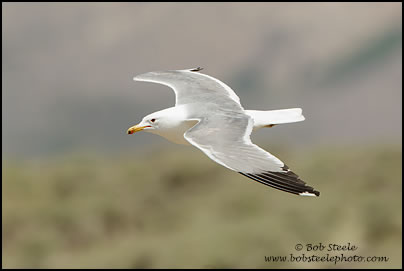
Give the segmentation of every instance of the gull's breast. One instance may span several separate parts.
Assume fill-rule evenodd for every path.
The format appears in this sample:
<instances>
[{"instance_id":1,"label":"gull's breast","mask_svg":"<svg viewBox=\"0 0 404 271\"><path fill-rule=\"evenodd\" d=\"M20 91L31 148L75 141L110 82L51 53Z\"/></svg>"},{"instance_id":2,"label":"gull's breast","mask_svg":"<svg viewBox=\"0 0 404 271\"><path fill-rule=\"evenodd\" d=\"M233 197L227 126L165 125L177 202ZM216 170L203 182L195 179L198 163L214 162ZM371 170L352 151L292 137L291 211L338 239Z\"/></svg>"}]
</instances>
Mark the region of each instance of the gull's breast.
<instances>
[{"instance_id":1,"label":"gull's breast","mask_svg":"<svg viewBox=\"0 0 404 271\"><path fill-rule=\"evenodd\" d=\"M184 137L184 133L198 122L198 120L185 120L187 121L180 122L178 126L167 128L154 130L150 130L151 133L157 134L161 136L174 143L184 145L191 145Z\"/></svg>"}]
</instances>

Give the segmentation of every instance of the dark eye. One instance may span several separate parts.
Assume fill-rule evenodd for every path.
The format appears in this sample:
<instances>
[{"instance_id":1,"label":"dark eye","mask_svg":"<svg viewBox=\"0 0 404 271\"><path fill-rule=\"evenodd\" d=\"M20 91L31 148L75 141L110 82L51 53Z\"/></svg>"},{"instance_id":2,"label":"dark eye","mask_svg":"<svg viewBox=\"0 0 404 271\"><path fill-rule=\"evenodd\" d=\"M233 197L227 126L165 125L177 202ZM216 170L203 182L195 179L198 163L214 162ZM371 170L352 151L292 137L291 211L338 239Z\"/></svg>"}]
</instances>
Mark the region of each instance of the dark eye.
<instances>
[{"instance_id":1,"label":"dark eye","mask_svg":"<svg viewBox=\"0 0 404 271\"><path fill-rule=\"evenodd\" d=\"M154 119L151 119L151 122L155 122L156 119L152 118Z\"/></svg>"}]
</instances>

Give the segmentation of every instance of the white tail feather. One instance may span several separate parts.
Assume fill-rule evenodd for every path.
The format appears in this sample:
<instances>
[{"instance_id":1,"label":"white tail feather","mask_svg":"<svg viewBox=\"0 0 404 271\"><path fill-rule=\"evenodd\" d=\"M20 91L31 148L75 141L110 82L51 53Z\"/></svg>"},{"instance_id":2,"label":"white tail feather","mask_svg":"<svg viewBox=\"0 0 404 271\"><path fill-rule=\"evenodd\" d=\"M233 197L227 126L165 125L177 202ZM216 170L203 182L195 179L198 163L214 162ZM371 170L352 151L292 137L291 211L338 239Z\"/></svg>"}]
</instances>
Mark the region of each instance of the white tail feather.
<instances>
[{"instance_id":1,"label":"white tail feather","mask_svg":"<svg viewBox=\"0 0 404 271\"><path fill-rule=\"evenodd\" d=\"M245 110L245 113L252 117L254 121L254 130L265 127L271 127L271 125L297 122L305 120L304 116L302 114L302 108L290 108L292 109L272 110L268 111L250 110Z\"/></svg>"}]
</instances>

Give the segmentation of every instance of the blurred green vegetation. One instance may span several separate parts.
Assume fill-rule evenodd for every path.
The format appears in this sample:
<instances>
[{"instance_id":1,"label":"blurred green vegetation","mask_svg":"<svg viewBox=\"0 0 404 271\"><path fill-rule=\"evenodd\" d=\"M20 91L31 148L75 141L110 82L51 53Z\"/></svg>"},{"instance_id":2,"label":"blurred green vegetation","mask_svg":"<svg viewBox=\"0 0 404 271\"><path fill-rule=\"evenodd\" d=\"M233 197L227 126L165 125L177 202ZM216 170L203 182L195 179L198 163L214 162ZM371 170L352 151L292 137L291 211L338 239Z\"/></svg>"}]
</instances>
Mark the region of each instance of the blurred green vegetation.
<instances>
[{"instance_id":1,"label":"blurred green vegetation","mask_svg":"<svg viewBox=\"0 0 404 271\"><path fill-rule=\"evenodd\" d=\"M363 148L351 146L329 147L295 152L272 148L272 152L283 160L308 183L321 192L320 198L299 197L267 187L221 167L193 148L176 151L165 150L117 155L109 157L86 154L73 154L42 160L11 161L3 157L2 228L3 268L49 268L53 267L76 268L186 268L240 268L297 268L301 267L378 268L402 267L402 218L401 214L402 194L402 156L401 145ZM319 243L344 244L348 242L359 247L355 252L345 252L346 255L377 256L389 256L388 263L270 263L264 261L264 256L286 256L290 254L301 255L294 248L296 244Z\"/></svg>"}]
</instances>

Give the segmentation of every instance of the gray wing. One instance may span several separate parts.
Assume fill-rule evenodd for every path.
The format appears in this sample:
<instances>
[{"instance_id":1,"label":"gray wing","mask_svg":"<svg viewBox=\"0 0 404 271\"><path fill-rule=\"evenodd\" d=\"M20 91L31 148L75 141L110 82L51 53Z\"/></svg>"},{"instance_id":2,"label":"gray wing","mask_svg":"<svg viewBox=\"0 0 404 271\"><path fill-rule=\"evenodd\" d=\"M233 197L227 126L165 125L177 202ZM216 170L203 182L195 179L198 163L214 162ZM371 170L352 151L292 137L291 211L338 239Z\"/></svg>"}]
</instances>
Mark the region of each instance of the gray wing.
<instances>
[{"instance_id":1,"label":"gray wing","mask_svg":"<svg viewBox=\"0 0 404 271\"><path fill-rule=\"evenodd\" d=\"M144 81L157 83L169 86L173 89L176 95L176 105L186 104L198 102L209 102L217 100L218 97L222 97L229 100L230 99L234 102L240 105L239 98L230 87L217 79L207 75L198 72L201 68L196 69L165 71L157 71L141 74L134 77L133 79L137 81Z\"/></svg>"},{"instance_id":2,"label":"gray wing","mask_svg":"<svg viewBox=\"0 0 404 271\"><path fill-rule=\"evenodd\" d=\"M208 117L202 118L200 122L190 129L184 135L185 139L201 150L214 161L249 178L264 184L283 191L305 196L319 196L319 192L308 186L280 160L266 151L251 142L250 137L253 124L253 120L248 116L242 113L232 113L231 115L225 112L218 111Z\"/></svg>"}]
</instances>

